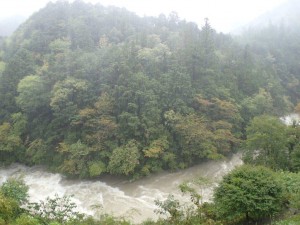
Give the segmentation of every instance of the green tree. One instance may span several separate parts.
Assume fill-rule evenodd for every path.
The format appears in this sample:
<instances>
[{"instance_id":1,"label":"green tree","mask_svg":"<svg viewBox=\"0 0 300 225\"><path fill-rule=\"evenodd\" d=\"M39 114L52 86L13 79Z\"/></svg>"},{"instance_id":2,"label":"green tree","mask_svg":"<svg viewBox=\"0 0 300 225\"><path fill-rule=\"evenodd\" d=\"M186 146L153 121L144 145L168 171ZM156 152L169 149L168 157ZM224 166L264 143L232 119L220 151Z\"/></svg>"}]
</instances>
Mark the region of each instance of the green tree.
<instances>
[{"instance_id":1,"label":"green tree","mask_svg":"<svg viewBox=\"0 0 300 225\"><path fill-rule=\"evenodd\" d=\"M41 219L42 223L44 224L48 224L52 221L56 221L62 224L66 224L69 221L80 219L82 219L83 215L76 211L77 206L72 200L71 196L65 196L61 197L56 194L53 198L48 197L45 201L41 201L38 203L36 202L27 204L26 207L28 210L30 215L31 215L37 218Z\"/></svg>"},{"instance_id":2,"label":"green tree","mask_svg":"<svg viewBox=\"0 0 300 225\"><path fill-rule=\"evenodd\" d=\"M299 210L300 208L300 195L299 197L300 189L300 175L299 173L285 172L279 172L278 175L280 182L282 185L284 189L284 199L286 202L288 207L292 210Z\"/></svg>"},{"instance_id":3,"label":"green tree","mask_svg":"<svg viewBox=\"0 0 300 225\"><path fill-rule=\"evenodd\" d=\"M36 139L30 143L27 147L25 154L25 155L29 162L29 164L41 164L46 161L47 155L47 147L44 140L40 139Z\"/></svg>"},{"instance_id":4,"label":"green tree","mask_svg":"<svg viewBox=\"0 0 300 225\"><path fill-rule=\"evenodd\" d=\"M135 169L139 164L139 158L140 156L138 147L138 143L135 142L137 141L131 140L125 145L117 148L113 150L108 166L108 171L113 174L122 174L126 175L133 174Z\"/></svg>"},{"instance_id":5,"label":"green tree","mask_svg":"<svg viewBox=\"0 0 300 225\"><path fill-rule=\"evenodd\" d=\"M243 116L246 120L247 121L251 118L261 115L266 114L271 114L273 109L273 101L272 97L269 92L268 92L264 89L260 89L258 93L257 93L252 97L248 97L243 100L242 105L242 112Z\"/></svg>"},{"instance_id":6,"label":"green tree","mask_svg":"<svg viewBox=\"0 0 300 225\"><path fill-rule=\"evenodd\" d=\"M194 114L184 116L171 110L165 113L166 124L170 127L171 131L175 135L174 140L177 144L177 147L184 162L190 165L200 159L207 158L213 159L215 158L219 158L220 156L215 145L213 140L214 136L204 118Z\"/></svg>"},{"instance_id":7,"label":"green tree","mask_svg":"<svg viewBox=\"0 0 300 225\"><path fill-rule=\"evenodd\" d=\"M161 111L159 107L158 96L155 91L155 87L157 84L155 80L151 79L141 72L136 74L121 75L118 81L118 85L115 90L116 112L119 115L117 116L121 137L127 140L134 139L146 145L150 142L151 139L156 138L161 134L160 129L162 128L160 122L161 117L160 116Z\"/></svg>"},{"instance_id":8,"label":"green tree","mask_svg":"<svg viewBox=\"0 0 300 225\"><path fill-rule=\"evenodd\" d=\"M24 182L22 179L11 178L9 179L3 183L0 189L1 193L6 197L15 200L19 205L25 203L28 199L28 193L27 193L29 188Z\"/></svg>"},{"instance_id":9,"label":"green tree","mask_svg":"<svg viewBox=\"0 0 300 225\"><path fill-rule=\"evenodd\" d=\"M18 158L18 154L22 149L23 147L21 138L16 134L14 134L13 129L13 128L9 123L5 123L1 125L0 126L0 157L2 162L9 163L14 161Z\"/></svg>"},{"instance_id":10,"label":"green tree","mask_svg":"<svg viewBox=\"0 0 300 225\"><path fill-rule=\"evenodd\" d=\"M19 209L17 202L15 200L5 197L0 191L0 223L2 218L7 223L2 223L4 224L8 224L8 222L12 220L12 219L18 215L16 213Z\"/></svg>"},{"instance_id":11,"label":"green tree","mask_svg":"<svg viewBox=\"0 0 300 225\"><path fill-rule=\"evenodd\" d=\"M245 142L245 147L244 158L245 162L257 165L263 165L275 169L289 169L288 161L289 155L287 145L287 139L286 126L278 118L270 116L265 115L256 117L252 120L247 128L247 138Z\"/></svg>"},{"instance_id":12,"label":"green tree","mask_svg":"<svg viewBox=\"0 0 300 225\"><path fill-rule=\"evenodd\" d=\"M215 55L214 38L215 32L212 28L209 22L209 18L205 18L205 22L204 26L203 26L200 34L201 40L202 49L204 50L203 55L205 56L204 61L204 68L206 69L211 68L212 64L215 60L216 61Z\"/></svg>"},{"instance_id":13,"label":"green tree","mask_svg":"<svg viewBox=\"0 0 300 225\"><path fill-rule=\"evenodd\" d=\"M117 134L118 126L116 120L114 116L112 116L114 111L114 100L111 96L106 93L102 93L98 100L95 103L93 107L88 107L83 109L79 111L79 115L73 120L71 125L76 129L81 130L81 135L83 142L87 144L90 148L90 153L84 158L89 159L94 159L91 161L89 161L89 173L91 177L99 176L101 173L106 172L106 165L108 162L112 150L118 145L117 140Z\"/></svg>"},{"instance_id":14,"label":"green tree","mask_svg":"<svg viewBox=\"0 0 300 225\"><path fill-rule=\"evenodd\" d=\"M294 123L288 126L287 127L287 142L288 150L290 157L290 169L293 171L298 172L300 169L300 124L295 121L292 122Z\"/></svg>"},{"instance_id":15,"label":"green tree","mask_svg":"<svg viewBox=\"0 0 300 225\"><path fill-rule=\"evenodd\" d=\"M260 166L255 167L255 166L244 165L235 169L227 175L223 177L223 179L215 190L214 195L214 202L217 208L216 209L221 219L226 221L239 223L243 220L247 221L252 220L257 221L261 219L270 217L281 210L283 206L283 188L280 183L276 178L275 174L270 169Z\"/></svg>"},{"instance_id":16,"label":"green tree","mask_svg":"<svg viewBox=\"0 0 300 225\"><path fill-rule=\"evenodd\" d=\"M11 115L11 119L13 126L13 133L16 135L22 136L26 133L27 123L28 125L28 120L26 116L20 112L19 112Z\"/></svg>"},{"instance_id":17,"label":"green tree","mask_svg":"<svg viewBox=\"0 0 300 225\"><path fill-rule=\"evenodd\" d=\"M36 218L32 216L25 214L23 214L15 220L15 224L20 225L41 225L41 224L38 218Z\"/></svg>"},{"instance_id":18,"label":"green tree","mask_svg":"<svg viewBox=\"0 0 300 225\"><path fill-rule=\"evenodd\" d=\"M50 94L47 90L45 85L41 77L37 75L30 75L25 77L19 82L17 90L19 94L16 98L16 102L19 107L25 112L29 114L35 113L35 114L44 106L48 106L50 101Z\"/></svg>"},{"instance_id":19,"label":"green tree","mask_svg":"<svg viewBox=\"0 0 300 225\"><path fill-rule=\"evenodd\" d=\"M182 222L183 216L183 211L182 207L177 199L175 199L173 195L169 195L167 199L164 201L157 200L156 199L155 204L160 208L154 211L158 214L170 216L169 217L168 221L169 220L171 224L180 224L178 223Z\"/></svg>"},{"instance_id":20,"label":"green tree","mask_svg":"<svg viewBox=\"0 0 300 225\"><path fill-rule=\"evenodd\" d=\"M77 112L76 110L83 104L88 88L88 83L84 80L72 78L68 78L64 80L57 82L54 86L52 92L51 100L50 105L55 114L58 116L60 115L67 119L69 119Z\"/></svg>"},{"instance_id":21,"label":"green tree","mask_svg":"<svg viewBox=\"0 0 300 225\"><path fill-rule=\"evenodd\" d=\"M300 146L299 144L295 146L292 153L291 154L291 167L292 171L300 171Z\"/></svg>"},{"instance_id":22,"label":"green tree","mask_svg":"<svg viewBox=\"0 0 300 225\"><path fill-rule=\"evenodd\" d=\"M35 73L35 68L32 52L28 51L28 50L23 48L19 48L15 53L9 60L1 77L0 78L0 99L1 97L0 106L0 118L8 118L10 113L14 113L18 111L17 110L15 100L16 95L17 97L17 87L20 80L24 77Z\"/></svg>"},{"instance_id":23,"label":"green tree","mask_svg":"<svg viewBox=\"0 0 300 225\"><path fill-rule=\"evenodd\" d=\"M89 160L89 156L91 151L93 151L90 147L78 140L77 142L71 144L65 143L67 142L62 142L59 144L58 151L60 154L62 161L63 161L59 167L60 171L72 176L77 175L75 176L86 177L88 176L88 166L87 164Z\"/></svg>"},{"instance_id":24,"label":"green tree","mask_svg":"<svg viewBox=\"0 0 300 225\"><path fill-rule=\"evenodd\" d=\"M118 126L116 122L114 117L112 116L114 112L114 100L111 96L104 92L95 103L93 107L85 108L79 111L79 115L77 117L72 123L76 128L81 127L77 129L82 129L82 134L84 141L90 145L96 151L110 151L110 145L115 142L110 140L116 137L116 135Z\"/></svg>"},{"instance_id":25,"label":"green tree","mask_svg":"<svg viewBox=\"0 0 300 225\"><path fill-rule=\"evenodd\" d=\"M27 202L28 194L28 187L21 178L10 178L2 184L0 188L0 222L2 218L3 219L7 222L2 224L9 224L22 213L25 211L20 207L23 205Z\"/></svg>"},{"instance_id":26,"label":"green tree","mask_svg":"<svg viewBox=\"0 0 300 225\"><path fill-rule=\"evenodd\" d=\"M55 135L57 139L55 145L58 141L61 142L63 138L70 142L76 142L80 137L79 130L74 129L71 125L72 121L76 119L79 112L85 105L89 95L88 92L88 88L89 86L87 81L82 79L78 79L70 77L62 81L58 81L54 86L51 92L50 106L53 112L54 117L51 121L51 129L53 129L53 135Z\"/></svg>"}]
</instances>

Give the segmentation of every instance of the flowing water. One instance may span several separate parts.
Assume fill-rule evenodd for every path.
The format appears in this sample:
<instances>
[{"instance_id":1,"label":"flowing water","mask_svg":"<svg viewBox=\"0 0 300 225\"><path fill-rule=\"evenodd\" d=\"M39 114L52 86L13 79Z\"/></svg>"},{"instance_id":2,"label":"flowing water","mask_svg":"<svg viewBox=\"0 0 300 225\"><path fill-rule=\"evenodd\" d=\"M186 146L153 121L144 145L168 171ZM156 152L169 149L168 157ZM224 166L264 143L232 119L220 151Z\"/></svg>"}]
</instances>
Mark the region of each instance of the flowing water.
<instances>
[{"instance_id":1,"label":"flowing water","mask_svg":"<svg viewBox=\"0 0 300 225\"><path fill-rule=\"evenodd\" d=\"M293 125L293 123L299 124L300 122L300 115L295 113L291 114L290 114L286 116L280 118L281 121L287 125Z\"/></svg>"},{"instance_id":2,"label":"flowing water","mask_svg":"<svg viewBox=\"0 0 300 225\"><path fill-rule=\"evenodd\" d=\"M163 172L132 182L122 179L110 177L101 178L101 180L88 181L86 180L70 180L61 175L48 172L42 167L27 167L22 165L16 164L0 169L0 184L8 178L12 176L23 176L24 180L29 187L30 201L37 202L41 200L45 200L48 196L53 197L56 193L60 196L67 195L74 195L73 200L78 206L77 210L87 214L96 216L102 213L107 213L126 218L138 223L148 218L155 219L158 217L153 211L157 208L154 202L156 199L163 200L167 198L170 193L183 203L189 201L188 196L183 196L179 190L178 185L183 182L192 180L198 177L204 177L208 178L212 181L211 185L205 188L201 188L201 193L203 197L203 201L208 201L211 199L213 190L222 177L235 167L242 164L241 155L236 153L230 159L217 161L209 161L193 167L173 173L169 172ZM280 119L287 125L292 124L294 120L300 122L299 115L295 114L291 114ZM100 209L93 206L101 206Z\"/></svg>"},{"instance_id":3,"label":"flowing water","mask_svg":"<svg viewBox=\"0 0 300 225\"><path fill-rule=\"evenodd\" d=\"M236 166L242 164L240 154L235 154L229 159L225 160L205 162L191 168L172 173L170 172L164 172L157 174L132 182L116 178L108 177L96 181L74 180L66 179L63 175L47 172L43 167L27 167L22 165L16 164L0 169L0 183L4 182L8 177L15 176L22 176L27 185L30 187L29 191L30 201L37 202L41 200L45 200L47 196L52 197L56 194L60 196L67 195L74 195L73 200L78 206L77 210L84 213L95 216L101 213L110 213L116 216L124 217L138 223L148 218L156 219L157 215L153 212L156 207L154 200L158 199L162 200L166 199L169 194L173 194L178 199L182 202L188 201L188 196L183 196L177 188L180 183L194 179L198 177L205 177L210 179L213 183L208 187L202 188L203 200L208 202L211 197L213 189L222 176L226 174ZM93 206L102 206L96 208Z\"/></svg>"}]
</instances>

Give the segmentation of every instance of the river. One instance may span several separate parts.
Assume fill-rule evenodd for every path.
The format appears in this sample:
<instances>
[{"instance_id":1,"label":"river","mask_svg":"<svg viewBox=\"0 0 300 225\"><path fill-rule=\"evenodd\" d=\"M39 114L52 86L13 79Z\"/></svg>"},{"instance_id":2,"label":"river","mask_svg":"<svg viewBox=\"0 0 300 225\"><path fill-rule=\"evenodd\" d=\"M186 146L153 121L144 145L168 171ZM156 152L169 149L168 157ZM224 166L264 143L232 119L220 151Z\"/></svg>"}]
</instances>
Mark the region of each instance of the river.
<instances>
[{"instance_id":1,"label":"river","mask_svg":"<svg viewBox=\"0 0 300 225\"><path fill-rule=\"evenodd\" d=\"M284 124L289 125L293 125L293 123L299 124L300 122L300 115L296 113L294 113L281 117L280 118L280 119Z\"/></svg>"},{"instance_id":2,"label":"river","mask_svg":"<svg viewBox=\"0 0 300 225\"><path fill-rule=\"evenodd\" d=\"M211 199L213 190L222 177L235 167L242 164L241 155L236 153L230 159L215 161L209 161L193 167L175 172L163 172L149 176L133 182L126 180L109 176L105 177L100 180L71 180L66 178L62 175L48 172L45 168L36 166L34 167L28 167L18 164L14 164L8 167L0 169L0 183L3 183L8 177L15 176L23 176L24 180L29 187L29 191L30 201L36 202L46 199L46 197L53 197L56 193L60 196L67 195L74 195L73 200L78 206L77 210L86 214L96 216L102 213L108 213L120 217L124 217L136 223L138 223L148 218L155 219L159 217L153 212L156 207L154 201L157 199L162 200L166 199L169 194L172 194L183 203L189 201L188 195L183 197L177 186L183 182L191 180L198 177L205 177L210 179L212 183L209 187L202 189L203 201L208 201ZM295 120L299 122L299 117L296 113L280 118L285 124L289 125ZM96 209L92 206L102 206Z\"/></svg>"},{"instance_id":3,"label":"river","mask_svg":"<svg viewBox=\"0 0 300 225\"><path fill-rule=\"evenodd\" d=\"M37 202L41 200L45 200L47 196L52 197L56 194L60 196L67 195L74 195L73 200L78 206L77 210L87 214L96 216L102 213L109 213L119 217L124 217L136 223L138 223L148 218L154 219L158 218L154 211L156 208L154 201L156 199L165 200L170 193L182 202L188 201L188 196L183 196L178 189L178 185L184 181L188 181L201 176L209 178L212 182L210 186L202 190L203 200L208 202L211 197L213 189L222 176L230 171L236 166L242 164L239 154L235 154L230 159L205 162L199 165L183 170L176 172L163 172L132 182L118 178L108 177L93 181L83 180L70 180L59 174L47 172L43 167L28 167L18 164L14 164L8 167L0 169L0 183L4 182L8 177L15 176L22 176L25 182L29 187L29 191L30 201ZM92 206L102 206L96 209Z\"/></svg>"}]
</instances>

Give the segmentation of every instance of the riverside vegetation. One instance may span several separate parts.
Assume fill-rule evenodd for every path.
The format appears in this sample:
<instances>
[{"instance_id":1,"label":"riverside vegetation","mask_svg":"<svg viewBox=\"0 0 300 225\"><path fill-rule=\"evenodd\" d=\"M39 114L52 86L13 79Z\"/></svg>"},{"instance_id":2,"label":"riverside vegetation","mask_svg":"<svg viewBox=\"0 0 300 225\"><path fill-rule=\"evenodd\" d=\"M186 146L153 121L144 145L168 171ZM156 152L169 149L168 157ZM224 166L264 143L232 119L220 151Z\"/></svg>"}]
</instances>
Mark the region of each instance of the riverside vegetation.
<instances>
[{"instance_id":1,"label":"riverside vegetation","mask_svg":"<svg viewBox=\"0 0 300 225\"><path fill-rule=\"evenodd\" d=\"M215 191L213 203L198 204L201 198L194 187L185 184L180 187L183 192L190 195L194 207L184 209L176 199L170 198L163 202L157 201L161 213L169 215L169 219L158 221L157 224L215 224L268 223L271 219L293 213L297 214L299 208L298 189L300 162L300 129L297 123L287 127L277 117L293 110L300 113L300 67L299 20L290 21L286 24L271 24L265 27L249 30L238 38L216 32L206 18L201 29L194 23L181 20L175 12L165 16L141 18L124 9L88 4L78 1L71 3L60 1L47 6L31 16L12 36L0 39L0 160L3 165L17 162L29 165L45 164L50 170L66 174L71 177L97 178L104 174L120 175L135 179L163 170L175 170L187 167L208 159L219 159L244 148L244 161L249 164L235 170L226 176ZM26 186L20 181L9 181L2 186L0 216L5 223L28 224L81 224L96 224L100 222L75 213L69 198L48 199L47 203L35 203L33 209L41 211L30 214L30 209L21 207L25 204L26 196L18 198L19 193L26 193ZM68 206L65 212L76 216L64 221L59 217L42 214L43 210L59 201ZM129 223L106 217L101 224ZM296 216L278 224L297 224L300 218ZM5 191L6 184L9 191Z\"/></svg>"}]
</instances>

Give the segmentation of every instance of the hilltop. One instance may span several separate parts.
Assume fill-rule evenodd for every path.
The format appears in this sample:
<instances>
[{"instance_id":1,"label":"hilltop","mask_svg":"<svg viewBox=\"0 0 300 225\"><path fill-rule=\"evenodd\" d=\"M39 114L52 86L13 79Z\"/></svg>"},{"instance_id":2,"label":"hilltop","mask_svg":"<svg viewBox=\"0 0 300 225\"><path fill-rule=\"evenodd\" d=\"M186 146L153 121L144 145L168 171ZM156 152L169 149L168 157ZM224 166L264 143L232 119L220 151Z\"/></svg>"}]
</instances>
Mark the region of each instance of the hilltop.
<instances>
[{"instance_id":1,"label":"hilltop","mask_svg":"<svg viewBox=\"0 0 300 225\"><path fill-rule=\"evenodd\" d=\"M298 88L299 75L290 71L298 68L296 62L279 62L273 53L268 42L261 41L259 46L249 40L240 43L228 35L217 33L210 25L209 20L205 20L201 28L193 23L180 20L176 13L154 17L140 17L124 9L88 4L78 1L71 3L60 1L47 6L31 16L2 46L0 68L0 114L1 158L4 163L19 162L31 165L44 164L55 170L71 176L88 177L96 177L106 173L130 176L135 178L166 169L174 170L187 167L208 159L220 159L237 150L244 139L247 125L253 117L264 114L282 115L300 101Z\"/></svg>"}]
</instances>

